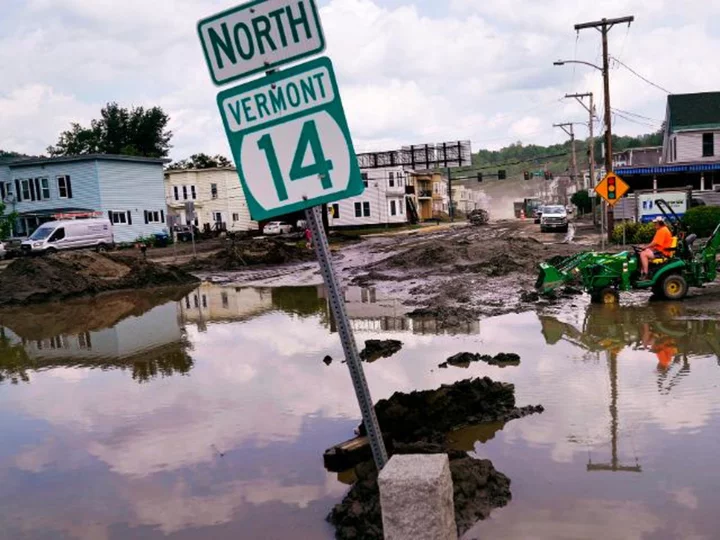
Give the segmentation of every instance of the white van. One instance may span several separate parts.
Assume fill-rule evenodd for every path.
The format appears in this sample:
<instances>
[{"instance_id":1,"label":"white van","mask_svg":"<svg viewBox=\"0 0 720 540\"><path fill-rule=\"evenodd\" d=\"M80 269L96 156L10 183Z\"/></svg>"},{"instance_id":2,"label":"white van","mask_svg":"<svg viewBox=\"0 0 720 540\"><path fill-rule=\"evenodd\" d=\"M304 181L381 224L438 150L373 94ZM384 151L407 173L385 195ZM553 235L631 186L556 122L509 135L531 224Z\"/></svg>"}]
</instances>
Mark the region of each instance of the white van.
<instances>
[{"instance_id":1,"label":"white van","mask_svg":"<svg viewBox=\"0 0 720 540\"><path fill-rule=\"evenodd\" d=\"M31 254L52 253L63 250L86 248L94 248L100 251L105 251L114 245L112 226L108 219L99 218L53 221L42 224L28 239L21 244L22 254Z\"/></svg>"}]
</instances>

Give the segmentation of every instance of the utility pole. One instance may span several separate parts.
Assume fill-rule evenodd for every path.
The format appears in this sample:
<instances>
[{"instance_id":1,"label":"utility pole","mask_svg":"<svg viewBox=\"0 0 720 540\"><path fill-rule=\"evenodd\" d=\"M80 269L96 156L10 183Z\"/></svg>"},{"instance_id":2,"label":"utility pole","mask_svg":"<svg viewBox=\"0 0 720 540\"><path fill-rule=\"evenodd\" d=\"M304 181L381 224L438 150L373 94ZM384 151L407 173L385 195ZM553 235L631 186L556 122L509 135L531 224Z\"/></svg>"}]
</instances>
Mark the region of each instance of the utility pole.
<instances>
[{"instance_id":1,"label":"utility pole","mask_svg":"<svg viewBox=\"0 0 720 540\"><path fill-rule=\"evenodd\" d=\"M593 192L591 200L593 219L593 224L597 226L596 203L595 188L596 184L595 169L594 142L594 120L595 116L594 97L592 92L577 94L565 94L565 98L574 98L589 112L589 160L590 182ZM584 97L589 97L589 108L583 101Z\"/></svg>"},{"instance_id":2,"label":"utility pole","mask_svg":"<svg viewBox=\"0 0 720 540\"><path fill-rule=\"evenodd\" d=\"M600 21L591 22L576 24L574 27L577 32L583 29L594 28L601 32L602 38L603 62L602 69L604 86L605 124L605 166L606 174L612 172L612 146L610 94L609 77L608 33L615 24L627 23L628 25L634 21L634 16L629 16L613 19L608 19L604 18ZM614 213L612 205L607 205L607 228L608 240L611 237L614 223Z\"/></svg>"},{"instance_id":3,"label":"utility pole","mask_svg":"<svg viewBox=\"0 0 720 540\"><path fill-rule=\"evenodd\" d=\"M572 160L572 181L577 189L577 179L578 175L577 166L576 152L574 131L573 127L573 123L560 123L558 124L553 124L553 127L559 127L569 135L571 140Z\"/></svg>"},{"instance_id":4,"label":"utility pole","mask_svg":"<svg viewBox=\"0 0 720 540\"><path fill-rule=\"evenodd\" d=\"M455 213L454 212L453 203L452 184L452 180L451 171L450 167L447 167L446 171L448 179L448 185L449 209L448 207L449 212L450 222L454 222Z\"/></svg>"}]
</instances>

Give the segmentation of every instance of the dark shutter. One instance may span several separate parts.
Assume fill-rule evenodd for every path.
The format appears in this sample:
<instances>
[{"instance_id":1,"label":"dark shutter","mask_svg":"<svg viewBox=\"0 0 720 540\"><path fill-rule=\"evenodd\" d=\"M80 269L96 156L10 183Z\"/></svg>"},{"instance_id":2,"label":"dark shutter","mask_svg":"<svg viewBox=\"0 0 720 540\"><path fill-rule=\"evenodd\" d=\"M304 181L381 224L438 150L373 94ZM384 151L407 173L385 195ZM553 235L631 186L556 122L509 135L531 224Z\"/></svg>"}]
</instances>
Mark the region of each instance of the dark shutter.
<instances>
[{"instance_id":1,"label":"dark shutter","mask_svg":"<svg viewBox=\"0 0 720 540\"><path fill-rule=\"evenodd\" d=\"M160 210L160 221L163 223L165 223L165 218L164 211L162 210Z\"/></svg>"},{"instance_id":2,"label":"dark shutter","mask_svg":"<svg viewBox=\"0 0 720 540\"><path fill-rule=\"evenodd\" d=\"M66 179L67 193L68 198L73 198L72 192L71 179L69 175L66 175L65 178Z\"/></svg>"},{"instance_id":3,"label":"dark shutter","mask_svg":"<svg viewBox=\"0 0 720 540\"><path fill-rule=\"evenodd\" d=\"M42 200L42 196L40 184L40 178L35 178L35 187L37 200Z\"/></svg>"},{"instance_id":4,"label":"dark shutter","mask_svg":"<svg viewBox=\"0 0 720 540\"><path fill-rule=\"evenodd\" d=\"M5 184L1 182L0 183L0 196L2 199L4 201L6 197L5 186Z\"/></svg>"},{"instance_id":5,"label":"dark shutter","mask_svg":"<svg viewBox=\"0 0 720 540\"><path fill-rule=\"evenodd\" d=\"M147 224L149 223L148 214L148 210L144 211L144 220L145 224Z\"/></svg>"},{"instance_id":6,"label":"dark shutter","mask_svg":"<svg viewBox=\"0 0 720 540\"><path fill-rule=\"evenodd\" d=\"M22 195L21 191L20 182L18 179L15 179L16 195L16 201L21 203L22 199Z\"/></svg>"},{"instance_id":7,"label":"dark shutter","mask_svg":"<svg viewBox=\"0 0 720 540\"><path fill-rule=\"evenodd\" d=\"M127 211L128 224L131 225L132 225L132 222L131 211Z\"/></svg>"}]
</instances>

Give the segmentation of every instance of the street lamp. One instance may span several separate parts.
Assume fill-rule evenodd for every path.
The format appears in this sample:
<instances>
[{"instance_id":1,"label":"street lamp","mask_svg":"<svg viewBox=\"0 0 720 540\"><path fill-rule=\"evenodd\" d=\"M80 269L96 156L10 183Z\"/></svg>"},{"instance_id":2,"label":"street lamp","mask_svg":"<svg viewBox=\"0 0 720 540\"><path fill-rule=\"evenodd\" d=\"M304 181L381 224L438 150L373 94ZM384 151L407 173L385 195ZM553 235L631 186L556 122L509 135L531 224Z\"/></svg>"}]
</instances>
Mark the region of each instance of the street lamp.
<instances>
[{"instance_id":1,"label":"street lamp","mask_svg":"<svg viewBox=\"0 0 720 540\"><path fill-rule=\"evenodd\" d=\"M582 61L576 60L559 60L552 63L556 66L561 66L567 64L574 63L587 65L596 69L602 72L603 68L589 62Z\"/></svg>"}]
</instances>

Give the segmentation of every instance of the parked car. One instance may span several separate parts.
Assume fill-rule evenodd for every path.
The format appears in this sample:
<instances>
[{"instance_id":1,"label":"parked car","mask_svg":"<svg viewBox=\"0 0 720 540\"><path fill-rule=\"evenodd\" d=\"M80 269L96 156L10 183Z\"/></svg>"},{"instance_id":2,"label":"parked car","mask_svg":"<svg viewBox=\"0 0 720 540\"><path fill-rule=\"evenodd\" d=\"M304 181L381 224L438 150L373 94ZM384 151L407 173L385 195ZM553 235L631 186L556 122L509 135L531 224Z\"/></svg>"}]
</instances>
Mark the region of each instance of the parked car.
<instances>
[{"instance_id":1,"label":"parked car","mask_svg":"<svg viewBox=\"0 0 720 540\"><path fill-rule=\"evenodd\" d=\"M540 228L541 232L553 231L567 232L569 228L567 211L564 206L558 205L549 205L543 207L540 222Z\"/></svg>"},{"instance_id":2,"label":"parked car","mask_svg":"<svg viewBox=\"0 0 720 540\"><path fill-rule=\"evenodd\" d=\"M285 222L275 221L267 223L263 229L263 234L267 235L271 235L288 234L293 231L292 225Z\"/></svg>"},{"instance_id":3,"label":"parked car","mask_svg":"<svg viewBox=\"0 0 720 540\"><path fill-rule=\"evenodd\" d=\"M28 239L21 244L22 254L35 254L52 253L62 250L89 248L94 248L100 251L104 251L114 246L114 241L111 222L107 219L101 218L84 219L55 221L42 224Z\"/></svg>"}]
</instances>

